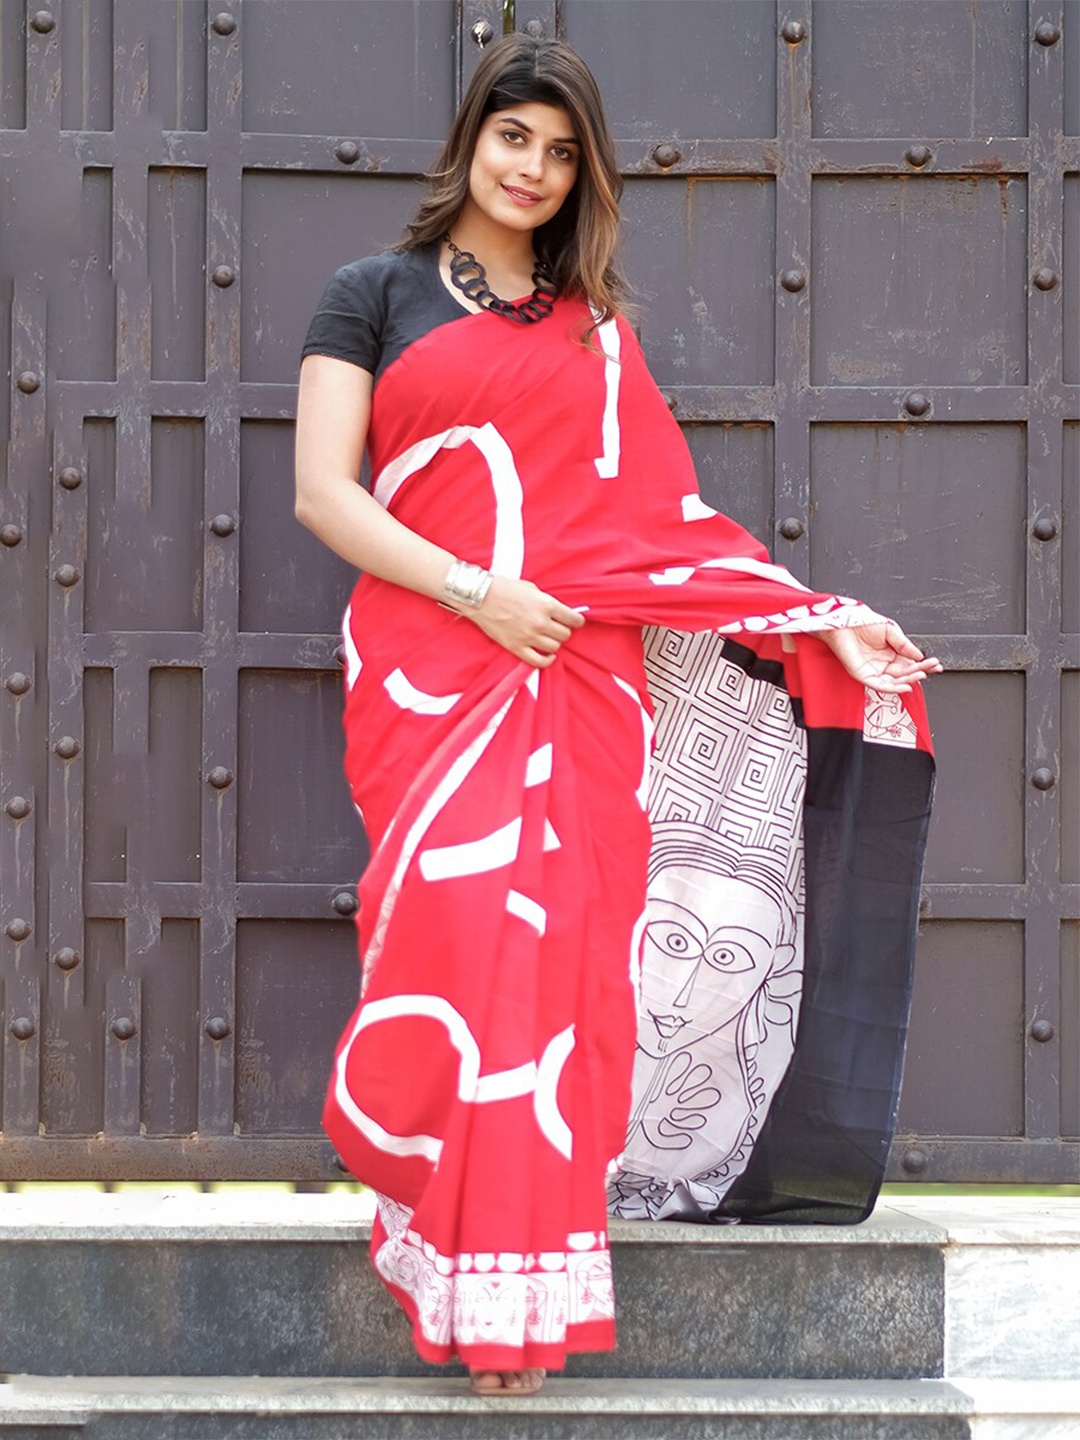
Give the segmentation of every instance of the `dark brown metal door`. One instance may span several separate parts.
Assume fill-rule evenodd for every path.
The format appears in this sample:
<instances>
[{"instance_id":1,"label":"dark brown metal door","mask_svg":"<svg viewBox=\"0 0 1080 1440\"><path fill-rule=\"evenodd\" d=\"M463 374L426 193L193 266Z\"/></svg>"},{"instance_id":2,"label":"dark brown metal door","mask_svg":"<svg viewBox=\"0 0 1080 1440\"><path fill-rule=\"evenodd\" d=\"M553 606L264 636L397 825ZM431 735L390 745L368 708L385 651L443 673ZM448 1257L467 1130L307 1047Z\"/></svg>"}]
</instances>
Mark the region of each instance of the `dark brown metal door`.
<instances>
[{"instance_id":1,"label":"dark brown metal door","mask_svg":"<svg viewBox=\"0 0 1080 1440\"><path fill-rule=\"evenodd\" d=\"M570 39L597 70L628 177L626 263L642 294L642 334L655 374L688 435L707 497L766 538L797 575L892 610L950 666L930 693L942 778L926 879L914 1025L893 1175L930 1180L1080 1180L1080 531L1080 5L1009 0L564 0L510 5L484 0L65 0L46 9L0 0L0 346L10 381L0 417L8 462L0 496L0 764L0 917L4 1012L0 1176L334 1178L333 1155L317 1124L333 1045L357 995L353 884L365 851L340 773L338 623L351 578L291 517L291 428L298 346L324 281L337 265L396 238L484 41L508 24Z\"/></svg>"}]
</instances>

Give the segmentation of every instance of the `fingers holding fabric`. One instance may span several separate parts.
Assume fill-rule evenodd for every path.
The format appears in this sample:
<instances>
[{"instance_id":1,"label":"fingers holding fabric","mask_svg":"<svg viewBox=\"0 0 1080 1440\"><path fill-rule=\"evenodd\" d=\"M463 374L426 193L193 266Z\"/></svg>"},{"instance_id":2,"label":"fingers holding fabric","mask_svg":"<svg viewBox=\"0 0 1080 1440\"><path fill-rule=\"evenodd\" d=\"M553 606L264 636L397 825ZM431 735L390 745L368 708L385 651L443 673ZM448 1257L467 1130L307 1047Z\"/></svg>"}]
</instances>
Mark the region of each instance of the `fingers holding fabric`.
<instances>
[{"instance_id":1,"label":"fingers holding fabric","mask_svg":"<svg viewBox=\"0 0 1080 1440\"><path fill-rule=\"evenodd\" d=\"M560 602L529 581L495 576L480 608L466 613L486 634L517 657L538 668L552 664L559 649L584 622L583 616Z\"/></svg>"}]
</instances>

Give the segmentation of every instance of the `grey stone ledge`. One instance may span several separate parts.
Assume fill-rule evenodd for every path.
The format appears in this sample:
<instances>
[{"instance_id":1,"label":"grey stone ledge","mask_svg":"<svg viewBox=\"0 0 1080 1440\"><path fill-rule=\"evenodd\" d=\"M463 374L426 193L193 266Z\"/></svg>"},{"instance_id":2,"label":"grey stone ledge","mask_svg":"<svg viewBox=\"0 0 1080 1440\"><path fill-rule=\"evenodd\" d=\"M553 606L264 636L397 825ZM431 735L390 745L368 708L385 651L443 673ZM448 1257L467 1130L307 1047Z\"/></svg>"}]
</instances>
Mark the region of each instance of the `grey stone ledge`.
<instances>
[{"instance_id":1,"label":"grey stone ledge","mask_svg":"<svg viewBox=\"0 0 1080 1440\"><path fill-rule=\"evenodd\" d=\"M212 1193L165 1190L159 1193L54 1192L0 1193L0 1241L94 1240L99 1241L219 1241L232 1242L369 1240L372 1199L368 1194ZM612 1243L663 1245L787 1245L1080 1246L1080 1198L1044 1200L986 1196L949 1199L892 1197L859 1225L724 1224L720 1225L611 1221Z\"/></svg>"},{"instance_id":2,"label":"grey stone ledge","mask_svg":"<svg viewBox=\"0 0 1080 1440\"><path fill-rule=\"evenodd\" d=\"M930 1197L890 1198L890 1205L911 1219L940 1228L945 1234L950 1245L979 1246L1080 1246L1080 1198L1047 1199L1016 1197L996 1197L988 1195L942 1199Z\"/></svg>"},{"instance_id":3,"label":"grey stone ledge","mask_svg":"<svg viewBox=\"0 0 1080 1440\"><path fill-rule=\"evenodd\" d=\"M981 1379L951 1376L950 1383L969 1397L972 1414L981 1416L1074 1418L1077 1422L1075 1434L1080 1435L1080 1380L1051 1380Z\"/></svg>"},{"instance_id":4,"label":"grey stone ledge","mask_svg":"<svg viewBox=\"0 0 1080 1440\"><path fill-rule=\"evenodd\" d=\"M589 1380L549 1379L538 1396L489 1399L471 1395L464 1379L215 1377L44 1377L12 1376L0 1389L0 1423L35 1423L63 1415L66 1423L78 1423L91 1413L257 1413L264 1416L295 1414L376 1414L481 1412L566 1414L861 1415L970 1415L971 1399L945 1381L716 1381L621 1379Z\"/></svg>"},{"instance_id":5,"label":"grey stone ledge","mask_svg":"<svg viewBox=\"0 0 1080 1440\"><path fill-rule=\"evenodd\" d=\"M0 1194L0 1242L92 1240L102 1242L216 1241L221 1242L316 1241L369 1242L372 1204L367 1195L201 1193L168 1191L158 1194L79 1192L68 1195L37 1192ZM665 1245L944 1245L948 1232L936 1221L912 1215L892 1206L880 1206L868 1220L858 1225L699 1225L658 1222L611 1221L611 1243Z\"/></svg>"}]
</instances>

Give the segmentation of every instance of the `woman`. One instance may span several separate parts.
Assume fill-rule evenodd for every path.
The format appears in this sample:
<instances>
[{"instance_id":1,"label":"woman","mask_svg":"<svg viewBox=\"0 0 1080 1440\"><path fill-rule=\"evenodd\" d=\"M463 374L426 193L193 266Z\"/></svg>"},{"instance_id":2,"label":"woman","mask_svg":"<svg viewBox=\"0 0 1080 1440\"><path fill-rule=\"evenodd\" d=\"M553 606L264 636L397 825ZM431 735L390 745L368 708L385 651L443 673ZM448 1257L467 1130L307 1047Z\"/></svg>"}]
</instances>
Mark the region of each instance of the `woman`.
<instances>
[{"instance_id":1,"label":"woman","mask_svg":"<svg viewBox=\"0 0 1080 1440\"><path fill-rule=\"evenodd\" d=\"M297 517L362 572L345 617L347 776L373 848L360 888L361 1002L339 1043L323 1121L345 1163L379 1195L371 1252L380 1274L408 1313L419 1353L432 1362L461 1357L481 1394L530 1391L571 1352L615 1344L604 1183L665 1191L665 1214L856 1219L872 1205L892 1124L931 763L918 682L939 668L892 623L848 598L809 593L737 526L701 502L687 450L620 311L624 288L614 264L620 182L595 81L568 46L514 34L491 46L480 63L417 215L398 249L343 267L328 286L304 347L297 426ZM777 874L726 892L752 899L772 886L801 917L804 865L815 872L806 917L803 1037L784 1078L751 1093L759 1139L732 1170L732 1188L692 1188L675 1146L619 1170L630 1109L650 841L648 806L653 701L645 675L644 626L660 705L659 821L687 820L763 849ZM698 717L727 734L725 776L701 775L702 808L687 807L678 728ZM683 986L653 1029L679 1034L690 995L739 980L742 949L726 930L724 944L702 937L709 985ZM896 699L903 741L888 743L865 722L868 693ZM755 945L778 944L776 915L757 924ZM365 445L372 461L373 494L356 484ZM754 790L764 773L784 780L773 799Z\"/></svg>"}]
</instances>

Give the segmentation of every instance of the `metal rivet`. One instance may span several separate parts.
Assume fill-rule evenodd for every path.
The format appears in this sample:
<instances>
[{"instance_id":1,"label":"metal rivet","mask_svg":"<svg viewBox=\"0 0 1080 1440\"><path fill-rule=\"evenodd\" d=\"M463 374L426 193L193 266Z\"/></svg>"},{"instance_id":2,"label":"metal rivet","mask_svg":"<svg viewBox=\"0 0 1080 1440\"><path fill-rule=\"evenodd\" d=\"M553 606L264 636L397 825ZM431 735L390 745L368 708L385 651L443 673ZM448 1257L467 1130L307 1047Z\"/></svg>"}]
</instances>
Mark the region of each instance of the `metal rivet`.
<instances>
[{"instance_id":1,"label":"metal rivet","mask_svg":"<svg viewBox=\"0 0 1080 1440\"><path fill-rule=\"evenodd\" d=\"M69 947L64 947L57 952L54 958L56 965L65 972L69 972L76 968L80 962L80 956L75 950Z\"/></svg>"},{"instance_id":2,"label":"metal rivet","mask_svg":"<svg viewBox=\"0 0 1080 1440\"><path fill-rule=\"evenodd\" d=\"M231 1032L231 1027L225 1018L218 1016L210 1019L205 1026L206 1033L212 1040L219 1041L227 1037Z\"/></svg>"},{"instance_id":3,"label":"metal rivet","mask_svg":"<svg viewBox=\"0 0 1080 1440\"><path fill-rule=\"evenodd\" d=\"M215 535L223 538L232 534L236 527L236 522L233 516L223 513L215 516L210 523L210 529Z\"/></svg>"},{"instance_id":4,"label":"metal rivet","mask_svg":"<svg viewBox=\"0 0 1080 1440\"><path fill-rule=\"evenodd\" d=\"M0 543L9 548L16 546L20 543L23 537L23 533L19 526L12 524L7 524L0 528Z\"/></svg>"},{"instance_id":5,"label":"metal rivet","mask_svg":"<svg viewBox=\"0 0 1080 1440\"><path fill-rule=\"evenodd\" d=\"M539 39L544 38L545 34L545 30L542 21L534 18L527 21L524 27L524 32L532 38Z\"/></svg>"},{"instance_id":6,"label":"metal rivet","mask_svg":"<svg viewBox=\"0 0 1080 1440\"><path fill-rule=\"evenodd\" d=\"M924 144L912 144L905 152L905 159L914 168L923 168L932 158L932 151Z\"/></svg>"},{"instance_id":7,"label":"metal rivet","mask_svg":"<svg viewBox=\"0 0 1080 1440\"><path fill-rule=\"evenodd\" d=\"M25 819L30 813L32 807L30 802L25 796L15 795L5 804L5 810L9 817L16 820Z\"/></svg>"},{"instance_id":8,"label":"metal rivet","mask_svg":"<svg viewBox=\"0 0 1080 1440\"><path fill-rule=\"evenodd\" d=\"M492 41L495 33L492 26L486 21L477 21L471 28L470 33L473 40L481 49Z\"/></svg>"},{"instance_id":9,"label":"metal rivet","mask_svg":"<svg viewBox=\"0 0 1080 1440\"><path fill-rule=\"evenodd\" d=\"M785 270L780 277L780 284L786 290L792 293L799 293L806 286L806 277L803 272L796 270Z\"/></svg>"},{"instance_id":10,"label":"metal rivet","mask_svg":"<svg viewBox=\"0 0 1080 1440\"><path fill-rule=\"evenodd\" d=\"M1052 540L1057 536L1058 528L1056 520L1052 517L1041 517L1032 525L1032 533L1035 538L1044 542Z\"/></svg>"},{"instance_id":11,"label":"metal rivet","mask_svg":"<svg viewBox=\"0 0 1080 1440\"><path fill-rule=\"evenodd\" d=\"M913 392L904 399L903 407L911 416L920 417L926 415L932 406L929 397L921 392Z\"/></svg>"},{"instance_id":12,"label":"metal rivet","mask_svg":"<svg viewBox=\"0 0 1080 1440\"><path fill-rule=\"evenodd\" d=\"M83 477L81 472L77 469L73 467L66 467L60 471L58 478L59 484L67 490L71 491L76 489L81 485Z\"/></svg>"},{"instance_id":13,"label":"metal rivet","mask_svg":"<svg viewBox=\"0 0 1080 1440\"><path fill-rule=\"evenodd\" d=\"M236 30L236 21L233 15L227 12L220 12L211 22L211 29L220 36L228 36Z\"/></svg>"},{"instance_id":14,"label":"metal rivet","mask_svg":"<svg viewBox=\"0 0 1080 1440\"><path fill-rule=\"evenodd\" d=\"M234 777L232 771L223 766L216 766L210 770L207 776L208 783L215 789L224 790L232 784Z\"/></svg>"},{"instance_id":15,"label":"metal rivet","mask_svg":"<svg viewBox=\"0 0 1080 1440\"><path fill-rule=\"evenodd\" d=\"M784 22L781 28L781 36L788 43L794 45L798 44L806 38L806 27L801 21L790 19Z\"/></svg>"},{"instance_id":16,"label":"metal rivet","mask_svg":"<svg viewBox=\"0 0 1080 1440\"><path fill-rule=\"evenodd\" d=\"M1042 21L1035 27L1034 36L1036 42L1043 46L1048 47L1056 43L1060 38L1061 30L1049 21Z\"/></svg>"},{"instance_id":17,"label":"metal rivet","mask_svg":"<svg viewBox=\"0 0 1080 1440\"><path fill-rule=\"evenodd\" d=\"M230 266L224 265L219 265L213 270L211 278L213 283L220 288L227 288L233 284L235 280L235 272Z\"/></svg>"},{"instance_id":18,"label":"metal rivet","mask_svg":"<svg viewBox=\"0 0 1080 1440\"><path fill-rule=\"evenodd\" d=\"M907 1151L902 1158L901 1165L906 1172L913 1174L923 1173L929 1166L929 1156L921 1149L914 1148Z\"/></svg>"},{"instance_id":19,"label":"metal rivet","mask_svg":"<svg viewBox=\"0 0 1080 1440\"><path fill-rule=\"evenodd\" d=\"M682 158L682 153L676 145L667 142L656 145L652 152L652 158L655 163L662 168L669 168L679 163Z\"/></svg>"},{"instance_id":20,"label":"metal rivet","mask_svg":"<svg viewBox=\"0 0 1080 1440\"><path fill-rule=\"evenodd\" d=\"M782 537L790 541L795 541L802 537L805 532L804 523L797 517L788 517L783 520L778 528Z\"/></svg>"},{"instance_id":21,"label":"metal rivet","mask_svg":"<svg viewBox=\"0 0 1080 1440\"><path fill-rule=\"evenodd\" d=\"M5 927L5 932L9 938L18 943L26 940L31 932L31 927L28 921L22 918L13 918Z\"/></svg>"},{"instance_id":22,"label":"metal rivet","mask_svg":"<svg viewBox=\"0 0 1080 1440\"><path fill-rule=\"evenodd\" d=\"M136 1026L134 1020L127 1016L120 1016L113 1021L110 1028L113 1035L118 1039L124 1041L131 1039L136 1034Z\"/></svg>"},{"instance_id":23,"label":"metal rivet","mask_svg":"<svg viewBox=\"0 0 1080 1440\"><path fill-rule=\"evenodd\" d=\"M33 15L30 20L30 28L40 34L49 34L55 27L56 22L52 13L46 10L40 10Z\"/></svg>"},{"instance_id":24,"label":"metal rivet","mask_svg":"<svg viewBox=\"0 0 1080 1440\"><path fill-rule=\"evenodd\" d=\"M9 692L16 696L20 696L28 692L31 687L31 680L27 675L21 672L15 672L10 675L5 683Z\"/></svg>"},{"instance_id":25,"label":"metal rivet","mask_svg":"<svg viewBox=\"0 0 1080 1440\"><path fill-rule=\"evenodd\" d=\"M1053 1039L1055 1034L1055 1027L1048 1019L1037 1019L1032 1022L1029 1033L1033 1039L1039 1043L1047 1043Z\"/></svg>"},{"instance_id":26,"label":"metal rivet","mask_svg":"<svg viewBox=\"0 0 1080 1440\"><path fill-rule=\"evenodd\" d=\"M18 390L27 395L35 393L40 388L40 378L35 372L25 371L19 374L16 382Z\"/></svg>"},{"instance_id":27,"label":"metal rivet","mask_svg":"<svg viewBox=\"0 0 1080 1440\"><path fill-rule=\"evenodd\" d=\"M17 1040L25 1041L31 1038L36 1032L36 1027L33 1021L28 1017L23 1016L13 1020L10 1026L10 1032Z\"/></svg>"},{"instance_id":28,"label":"metal rivet","mask_svg":"<svg viewBox=\"0 0 1080 1440\"><path fill-rule=\"evenodd\" d=\"M1042 267L1034 273L1032 279L1036 288L1044 292L1054 289L1058 283L1058 274L1048 267Z\"/></svg>"},{"instance_id":29,"label":"metal rivet","mask_svg":"<svg viewBox=\"0 0 1080 1440\"><path fill-rule=\"evenodd\" d=\"M1052 789L1056 782L1056 776L1050 768L1045 766L1040 766L1031 773L1031 784L1039 791L1046 792Z\"/></svg>"},{"instance_id":30,"label":"metal rivet","mask_svg":"<svg viewBox=\"0 0 1080 1440\"><path fill-rule=\"evenodd\" d=\"M339 643L335 648L333 652L333 658L339 665L344 666L347 658L347 653L344 643Z\"/></svg>"},{"instance_id":31,"label":"metal rivet","mask_svg":"<svg viewBox=\"0 0 1080 1440\"><path fill-rule=\"evenodd\" d=\"M336 146L334 153L339 162L346 165L351 165L356 163L360 155L359 146L352 140L339 142Z\"/></svg>"},{"instance_id":32,"label":"metal rivet","mask_svg":"<svg viewBox=\"0 0 1080 1440\"><path fill-rule=\"evenodd\" d=\"M70 736L62 736L55 746L55 753L64 760L74 759L79 753L80 747L78 740Z\"/></svg>"},{"instance_id":33,"label":"metal rivet","mask_svg":"<svg viewBox=\"0 0 1080 1440\"><path fill-rule=\"evenodd\" d=\"M351 891L343 890L334 895L331 904L334 911L338 914L345 917L354 915L358 908L358 902L355 895Z\"/></svg>"},{"instance_id":34,"label":"metal rivet","mask_svg":"<svg viewBox=\"0 0 1080 1440\"><path fill-rule=\"evenodd\" d=\"M64 564L57 569L54 575L56 582L67 589L74 585L80 580L80 572L76 567L70 564Z\"/></svg>"}]
</instances>

